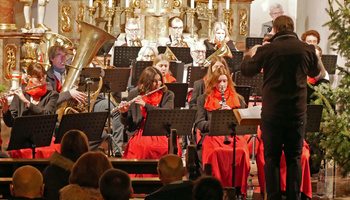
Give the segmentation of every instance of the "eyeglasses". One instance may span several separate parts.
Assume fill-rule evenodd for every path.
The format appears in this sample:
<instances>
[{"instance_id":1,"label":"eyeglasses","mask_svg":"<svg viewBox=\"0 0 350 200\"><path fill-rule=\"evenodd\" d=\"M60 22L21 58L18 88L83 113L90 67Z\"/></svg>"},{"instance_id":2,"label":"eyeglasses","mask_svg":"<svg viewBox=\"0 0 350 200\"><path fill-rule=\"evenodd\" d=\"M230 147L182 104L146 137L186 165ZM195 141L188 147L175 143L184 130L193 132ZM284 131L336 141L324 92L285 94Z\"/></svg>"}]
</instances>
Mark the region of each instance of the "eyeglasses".
<instances>
[{"instance_id":1,"label":"eyeglasses","mask_svg":"<svg viewBox=\"0 0 350 200\"><path fill-rule=\"evenodd\" d=\"M200 53L205 54L207 52L204 50L196 50L192 52L199 54Z\"/></svg>"},{"instance_id":2,"label":"eyeglasses","mask_svg":"<svg viewBox=\"0 0 350 200\"><path fill-rule=\"evenodd\" d=\"M131 32L135 33L139 31L139 29L125 29Z\"/></svg>"},{"instance_id":3,"label":"eyeglasses","mask_svg":"<svg viewBox=\"0 0 350 200\"><path fill-rule=\"evenodd\" d=\"M57 54L56 57L60 59L65 58L66 58L66 54Z\"/></svg>"},{"instance_id":4,"label":"eyeglasses","mask_svg":"<svg viewBox=\"0 0 350 200\"><path fill-rule=\"evenodd\" d=\"M179 30L183 29L183 26L179 27L171 27L175 30Z\"/></svg>"},{"instance_id":5,"label":"eyeglasses","mask_svg":"<svg viewBox=\"0 0 350 200\"><path fill-rule=\"evenodd\" d=\"M274 12L269 14L273 15L282 15L284 13L282 12Z\"/></svg>"}]
</instances>

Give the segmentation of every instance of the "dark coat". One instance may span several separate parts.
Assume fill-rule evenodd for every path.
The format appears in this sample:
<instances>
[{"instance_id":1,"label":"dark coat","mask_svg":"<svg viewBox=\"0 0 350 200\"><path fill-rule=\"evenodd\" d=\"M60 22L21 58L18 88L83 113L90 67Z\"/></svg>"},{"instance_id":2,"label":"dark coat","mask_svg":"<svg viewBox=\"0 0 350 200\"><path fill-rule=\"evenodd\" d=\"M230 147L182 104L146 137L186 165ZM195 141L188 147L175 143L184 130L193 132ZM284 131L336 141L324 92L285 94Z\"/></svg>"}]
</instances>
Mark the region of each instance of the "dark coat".
<instances>
[{"instance_id":1,"label":"dark coat","mask_svg":"<svg viewBox=\"0 0 350 200\"><path fill-rule=\"evenodd\" d=\"M51 87L51 89L56 91L57 86L56 83L56 79L55 79L53 67L50 67L47 71L47 76L46 80L49 84ZM69 91L64 91L66 92L60 92L59 95L57 102L57 105L61 104L61 103L66 101L72 98L72 97Z\"/></svg>"},{"instance_id":2,"label":"dark coat","mask_svg":"<svg viewBox=\"0 0 350 200\"><path fill-rule=\"evenodd\" d=\"M194 82L193 91L191 97L191 99L189 103L189 108L192 109L196 109L197 107L197 99L200 95L204 94L205 90L205 84L203 79L200 79Z\"/></svg>"},{"instance_id":3,"label":"dark coat","mask_svg":"<svg viewBox=\"0 0 350 200\"><path fill-rule=\"evenodd\" d=\"M192 200L193 181L188 181L183 183L175 184L169 184L164 186L158 190L152 193L145 197L145 200Z\"/></svg>"},{"instance_id":4,"label":"dark coat","mask_svg":"<svg viewBox=\"0 0 350 200\"><path fill-rule=\"evenodd\" d=\"M215 50L215 46L217 45L210 42L209 41L207 38L205 41L204 39L204 43L205 45L207 50ZM228 46L230 50L234 50L235 51L237 50L232 40L230 40L225 44Z\"/></svg>"}]
</instances>

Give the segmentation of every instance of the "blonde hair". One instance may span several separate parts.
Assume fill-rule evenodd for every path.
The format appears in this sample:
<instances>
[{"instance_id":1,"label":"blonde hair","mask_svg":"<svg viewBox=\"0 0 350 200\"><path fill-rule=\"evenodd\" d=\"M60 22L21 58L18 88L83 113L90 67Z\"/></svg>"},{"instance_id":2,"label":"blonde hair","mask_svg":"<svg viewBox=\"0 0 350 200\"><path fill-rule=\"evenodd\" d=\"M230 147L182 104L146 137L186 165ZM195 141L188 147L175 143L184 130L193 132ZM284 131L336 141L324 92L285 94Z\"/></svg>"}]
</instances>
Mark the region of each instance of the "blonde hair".
<instances>
[{"instance_id":1,"label":"blonde hair","mask_svg":"<svg viewBox=\"0 0 350 200\"><path fill-rule=\"evenodd\" d=\"M225 36L224 41L227 42L230 40L229 37L228 29L225 23L221 22L215 22L212 29L210 36L210 38L209 38L211 43L216 43L215 40L215 35L217 31L221 29L225 31Z\"/></svg>"}]
</instances>

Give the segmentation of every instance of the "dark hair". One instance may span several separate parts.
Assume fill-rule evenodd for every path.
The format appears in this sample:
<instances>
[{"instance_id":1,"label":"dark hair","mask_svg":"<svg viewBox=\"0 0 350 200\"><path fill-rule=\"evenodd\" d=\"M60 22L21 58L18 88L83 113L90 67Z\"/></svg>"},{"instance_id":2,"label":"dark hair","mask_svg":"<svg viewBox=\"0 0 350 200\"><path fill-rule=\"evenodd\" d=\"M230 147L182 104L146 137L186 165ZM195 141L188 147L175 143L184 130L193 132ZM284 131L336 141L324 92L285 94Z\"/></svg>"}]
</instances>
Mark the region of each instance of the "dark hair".
<instances>
[{"instance_id":1,"label":"dark hair","mask_svg":"<svg viewBox=\"0 0 350 200\"><path fill-rule=\"evenodd\" d=\"M83 154L89 151L89 146L87 137L82 131L73 129L65 133L61 141L61 155L73 161L74 162Z\"/></svg>"},{"instance_id":2,"label":"dark hair","mask_svg":"<svg viewBox=\"0 0 350 200\"><path fill-rule=\"evenodd\" d=\"M278 17L273 21L273 27L275 27L278 32L285 31L294 31L294 24L293 20L289 17L285 15L282 15Z\"/></svg>"},{"instance_id":3,"label":"dark hair","mask_svg":"<svg viewBox=\"0 0 350 200\"><path fill-rule=\"evenodd\" d=\"M222 200L223 198L223 188L220 181L218 179L208 176L210 177L203 177L195 181L194 188L193 192L194 200Z\"/></svg>"},{"instance_id":4,"label":"dark hair","mask_svg":"<svg viewBox=\"0 0 350 200\"><path fill-rule=\"evenodd\" d=\"M129 200L132 191L131 184L131 180L129 176L125 171L117 169L109 169L102 175L100 180L99 182L99 186L101 194L102 195L104 200Z\"/></svg>"},{"instance_id":5,"label":"dark hair","mask_svg":"<svg viewBox=\"0 0 350 200\"><path fill-rule=\"evenodd\" d=\"M40 78L47 74L46 71L43 66L39 63L32 63L28 66L27 71L27 75L34 76L32 77Z\"/></svg>"},{"instance_id":6,"label":"dark hair","mask_svg":"<svg viewBox=\"0 0 350 200\"><path fill-rule=\"evenodd\" d=\"M139 78L138 86L138 90L140 94L145 94L151 91L152 89L154 77L158 74L162 83L161 86L165 85L164 84L162 77L162 75L160 71L154 67L148 67L144 69ZM161 90L164 92L168 91L166 86Z\"/></svg>"},{"instance_id":7,"label":"dark hair","mask_svg":"<svg viewBox=\"0 0 350 200\"><path fill-rule=\"evenodd\" d=\"M48 51L49 58L51 65L52 63L51 59L54 59L57 53L61 51L65 53L67 53L67 51L65 47L57 45L53 45L55 46L51 46Z\"/></svg>"},{"instance_id":8,"label":"dark hair","mask_svg":"<svg viewBox=\"0 0 350 200\"><path fill-rule=\"evenodd\" d=\"M103 173L109 169L112 169L113 167L111 163L107 157L101 152L87 152L82 155L76 162L73 166L70 177L69 178L69 183L72 184L76 184L82 187L87 187L98 188L99 186L99 180Z\"/></svg>"},{"instance_id":9,"label":"dark hair","mask_svg":"<svg viewBox=\"0 0 350 200\"><path fill-rule=\"evenodd\" d=\"M301 39L303 42L306 42L306 37L311 35L312 36L316 37L317 39L317 44L321 43L320 42L320 34L315 30L310 30L306 31L306 32L302 34Z\"/></svg>"},{"instance_id":10,"label":"dark hair","mask_svg":"<svg viewBox=\"0 0 350 200\"><path fill-rule=\"evenodd\" d=\"M168 22L168 26L171 27L172 27L172 22L176 19L181 20L182 23L182 19L178 16L173 16L175 17L170 18Z\"/></svg>"}]
</instances>

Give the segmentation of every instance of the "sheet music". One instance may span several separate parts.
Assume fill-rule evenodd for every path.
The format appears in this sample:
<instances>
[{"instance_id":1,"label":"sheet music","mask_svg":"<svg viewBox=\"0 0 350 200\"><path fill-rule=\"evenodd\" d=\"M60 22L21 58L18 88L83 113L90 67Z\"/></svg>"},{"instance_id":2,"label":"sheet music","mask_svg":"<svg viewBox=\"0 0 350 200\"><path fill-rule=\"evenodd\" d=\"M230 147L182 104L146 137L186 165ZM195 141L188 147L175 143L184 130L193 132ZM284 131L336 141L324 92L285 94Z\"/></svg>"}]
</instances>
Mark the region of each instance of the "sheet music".
<instances>
[{"instance_id":1,"label":"sheet music","mask_svg":"<svg viewBox=\"0 0 350 200\"><path fill-rule=\"evenodd\" d=\"M252 107L244 109L238 109L238 111L242 119L260 119L261 117L261 110L262 106L256 106Z\"/></svg>"}]
</instances>

